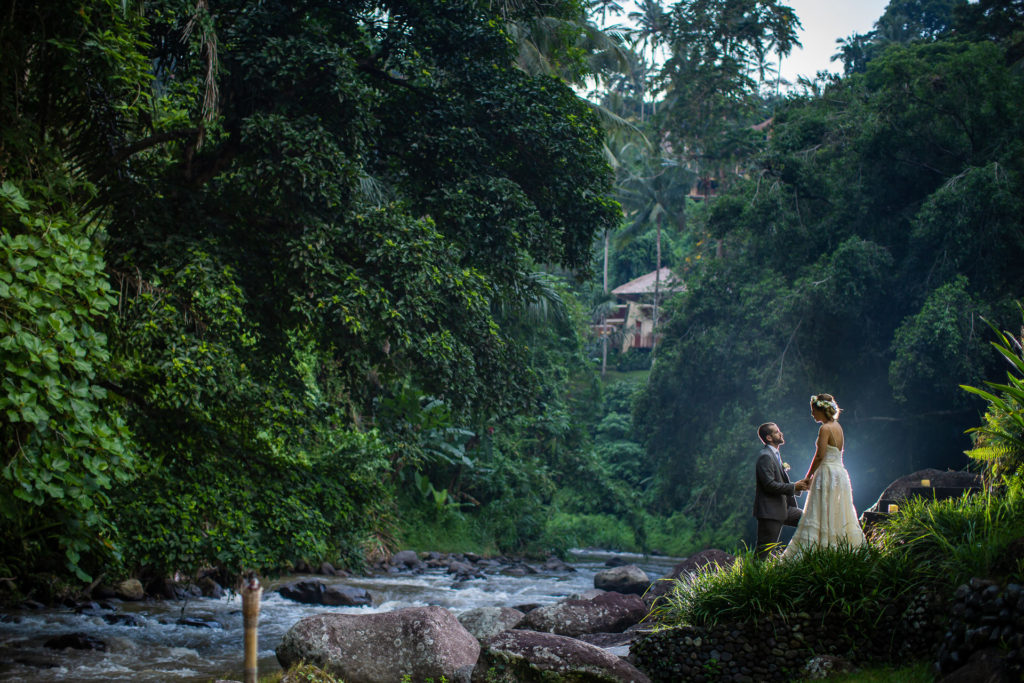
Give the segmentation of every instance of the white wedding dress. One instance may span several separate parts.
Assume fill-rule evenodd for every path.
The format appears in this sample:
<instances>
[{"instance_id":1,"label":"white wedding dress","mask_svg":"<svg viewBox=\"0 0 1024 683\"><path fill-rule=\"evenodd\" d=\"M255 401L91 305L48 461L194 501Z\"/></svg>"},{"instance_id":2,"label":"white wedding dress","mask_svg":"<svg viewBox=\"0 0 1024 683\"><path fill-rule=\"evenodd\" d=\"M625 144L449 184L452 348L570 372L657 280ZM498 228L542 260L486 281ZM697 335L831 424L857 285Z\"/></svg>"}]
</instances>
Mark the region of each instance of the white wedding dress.
<instances>
[{"instance_id":1,"label":"white wedding dress","mask_svg":"<svg viewBox=\"0 0 1024 683\"><path fill-rule=\"evenodd\" d=\"M832 547L843 545L854 547L864 545L866 541L857 516L852 497L852 489L849 476L843 464L842 453L836 446L827 445L823 460L814 474L803 513L793 537L783 554L783 558L796 557L806 548L813 545Z\"/></svg>"}]
</instances>

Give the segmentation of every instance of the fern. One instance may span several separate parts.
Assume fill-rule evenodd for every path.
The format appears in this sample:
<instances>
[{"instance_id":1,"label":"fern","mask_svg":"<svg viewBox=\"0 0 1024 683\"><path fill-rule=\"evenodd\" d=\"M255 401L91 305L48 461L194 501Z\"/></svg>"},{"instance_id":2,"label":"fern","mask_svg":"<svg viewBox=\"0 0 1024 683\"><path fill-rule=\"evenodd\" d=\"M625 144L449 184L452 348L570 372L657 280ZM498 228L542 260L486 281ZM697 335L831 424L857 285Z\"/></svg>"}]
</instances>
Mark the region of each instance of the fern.
<instances>
[{"instance_id":1,"label":"fern","mask_svg":"<svg viewBox=\"0 0 1024 683\"><path fill-rule=\"evenodd\" d=\"M966 453L969 457L984 464L992 480L1001 481L1019 486L1024 479L1024 389L1024 339L1018 339L1008 332L1000 331L989 323L998 338L992 345L1010 366L1005 384L984 382L989 390L961 385L964 390L984 398L989 404L983 424L968 431L975 435L975 447ZM1024 318L1024 307L1018 305Z\"/></svg>"}]
</instances>

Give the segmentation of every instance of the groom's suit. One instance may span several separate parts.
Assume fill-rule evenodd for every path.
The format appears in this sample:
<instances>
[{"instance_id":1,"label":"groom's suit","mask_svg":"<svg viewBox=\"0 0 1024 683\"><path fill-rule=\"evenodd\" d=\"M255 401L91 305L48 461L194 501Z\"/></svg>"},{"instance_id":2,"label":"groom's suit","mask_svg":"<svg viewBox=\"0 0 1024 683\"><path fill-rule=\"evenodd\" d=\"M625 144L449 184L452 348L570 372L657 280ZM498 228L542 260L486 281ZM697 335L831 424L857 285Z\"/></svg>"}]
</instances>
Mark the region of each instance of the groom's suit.
<instances>
[{"instance_id":1,"label":"groom's suit","mask_svg":"<svg viewBox=\"0 0 1024 683\"><path fill-rule=\"evenodd\" d=\"M795 483L791 483L778 457L769 445L765 445L760 452L756 464L756 488L753 514L757 519L757 533L756 552L758 557L763 559L768 553L771 545L778 542L783 525L797 526L803 511L797 506L795 495Z\"/></svg>"}]
</instances>

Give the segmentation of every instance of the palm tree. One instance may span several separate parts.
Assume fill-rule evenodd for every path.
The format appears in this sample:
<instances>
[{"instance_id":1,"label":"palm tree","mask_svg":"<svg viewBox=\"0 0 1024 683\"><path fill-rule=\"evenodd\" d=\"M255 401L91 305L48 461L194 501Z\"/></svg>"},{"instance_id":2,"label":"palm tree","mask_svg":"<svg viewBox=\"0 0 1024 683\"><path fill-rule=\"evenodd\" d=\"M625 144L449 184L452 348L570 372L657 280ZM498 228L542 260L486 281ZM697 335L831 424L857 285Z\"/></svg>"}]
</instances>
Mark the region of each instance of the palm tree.
<instances>
[{"instance_id":1,"label":"palm tree","mask_svg":"<svg viewBox=\"0 0 1024 683\"><path fill-rule=\"evenodd\" d=\"M661 154L651 154L650 146L629 142L619 150L617 172L619 179L616 187L617 197L622 205L627 223L618 236L617 244L622 245L634 239L654 226L656 230L656 267L653 317L654 333L657 328L660 293L661 251L661 235L665 218L669 220L679 233L686 229L686 202L696 175L684 165ZM656 335L652 354L656 351Z\"/></svg>"},{"instance_id":2,"label":"palm tree","mask_svg":"<svg viewBox=\"0 0 1024 683\"><path fill-rule=\"evenodd\" d=\"M631 12L627 15L637 27L633 34L633 47L640 46L641 65L645 67L639 78L640 121L645 120L644 103L644 94L648 72L646 64L653 66L656 61L655 54L657 45L662 42L669 28L669 16L665 11L660 0L641 0L637 3L638 11ZM648 52L650 59L648 63Z\"/></svg>"}]
</instances>

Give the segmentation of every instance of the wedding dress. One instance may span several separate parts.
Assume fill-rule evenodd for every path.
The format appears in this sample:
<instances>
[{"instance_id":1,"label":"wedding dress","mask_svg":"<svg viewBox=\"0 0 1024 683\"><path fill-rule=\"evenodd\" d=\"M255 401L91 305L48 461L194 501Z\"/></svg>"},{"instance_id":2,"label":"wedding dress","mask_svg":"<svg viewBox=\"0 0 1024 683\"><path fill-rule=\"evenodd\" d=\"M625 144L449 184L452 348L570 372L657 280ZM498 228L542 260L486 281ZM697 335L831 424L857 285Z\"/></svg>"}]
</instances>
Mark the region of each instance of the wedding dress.
<instances>
[{"instance_id":1,"label":"wedding dress","mask_svg":"<svg viewBox=\"0 0 1024 683\"><path fill-rule=\"evenodd\" d=\"M804 509L796 531L782 557L796 557L805 548L812 545L835 547L841 545L856 547L866 543L865 537L858 520L852 497L852 489L849 476L843 464L842 453L836 446L827 444L824 457L813 477Z\"/></svg>"}]
</instances>

